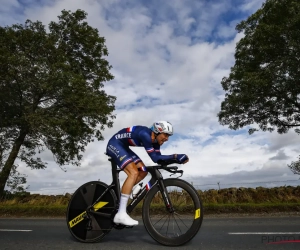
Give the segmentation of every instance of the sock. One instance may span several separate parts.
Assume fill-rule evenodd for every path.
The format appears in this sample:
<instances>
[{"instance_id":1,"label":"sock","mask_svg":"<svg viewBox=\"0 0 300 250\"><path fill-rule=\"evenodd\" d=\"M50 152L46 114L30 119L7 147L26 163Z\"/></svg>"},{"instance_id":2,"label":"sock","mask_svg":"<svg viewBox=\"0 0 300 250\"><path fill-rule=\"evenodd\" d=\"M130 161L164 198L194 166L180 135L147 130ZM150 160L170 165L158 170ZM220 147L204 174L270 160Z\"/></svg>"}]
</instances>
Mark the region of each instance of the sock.
<instances>
[{"instance_id":1,"label":"sock","mask_svg":"<svg viewBox=\"0 0 300 250\"><path fill-rule=\"evenodd\" d=\"M120 204L118 213L127 213L126 209L128 200L129 199L129 195L125 194L122 193L120 199Z\"/></svg>"}]
</instances>

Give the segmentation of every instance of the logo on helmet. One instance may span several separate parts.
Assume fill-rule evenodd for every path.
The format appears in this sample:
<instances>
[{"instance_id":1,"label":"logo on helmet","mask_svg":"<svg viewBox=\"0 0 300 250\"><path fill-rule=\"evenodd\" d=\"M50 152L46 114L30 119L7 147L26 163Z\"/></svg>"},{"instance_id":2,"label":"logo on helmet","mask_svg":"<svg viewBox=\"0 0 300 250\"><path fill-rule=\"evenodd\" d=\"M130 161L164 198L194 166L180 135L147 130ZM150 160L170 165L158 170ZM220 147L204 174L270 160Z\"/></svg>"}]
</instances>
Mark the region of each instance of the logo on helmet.
<instances>
[{"instance_id":1,"label":"logo on helmet","mask_svg":"<svg viewBox=\"0 0 300 250\"><path fill-rule=\"evenodd\" d=\"M160 131L166 130L165 129L165 127L163 123L159 123L160 127L161 127Z\"/></svg>"}]
</instances>

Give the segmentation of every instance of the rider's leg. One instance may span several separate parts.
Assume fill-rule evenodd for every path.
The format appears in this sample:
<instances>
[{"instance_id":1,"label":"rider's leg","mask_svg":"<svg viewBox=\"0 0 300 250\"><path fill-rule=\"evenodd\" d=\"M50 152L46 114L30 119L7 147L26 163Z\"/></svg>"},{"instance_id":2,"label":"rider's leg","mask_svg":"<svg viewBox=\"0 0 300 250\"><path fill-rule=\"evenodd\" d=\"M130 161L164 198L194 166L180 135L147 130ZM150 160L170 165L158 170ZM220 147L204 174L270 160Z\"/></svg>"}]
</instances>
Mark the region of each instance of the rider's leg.
<instances>
[{"instance_id":1,"label":"rider's leg","mask_svg":"<svg viewBox=\"0 0 300 250\"><path fill-rule=\"evenodd\" d=\"M126 209L129 197L129 196L136 181L139 175L136 164L134 162L130 162L123 170L127 174L127 178L124 183L122 187L121 193L119 210L117 214L115 215L114 220L115 223L120 224L128 225L129 226L138 225L138 221L134 220L127 214Z\"/></svg>"},{"instance_id":2,"label":"rider's leg","mask_svg":"<svg viewBox=\"0 0 300 250\"><path fill-rule=\"evenodd\" d=\"M142 180L147 176L148 172L140 171L138 172L138 176L134 185L138 183ZM143 162L142 163L141 161L137 163L136 166L138 168L140 168L145 166Z\"/></svg>"},{"instance_id":3,"label":"rider's leg","mask_svg":"<svg viewBox=\"0 0 300 250\"><path fill-rule=\"evenodd\" d=\"M137 180L139 176L139 172L135 163L134 162L131 162L124 168L124 172L127 174L127 178L124 183L122 187L122 193L124 194L128 194L128 196L131 192L133 187L137 182Z\"/></svg>"}]
</instances>

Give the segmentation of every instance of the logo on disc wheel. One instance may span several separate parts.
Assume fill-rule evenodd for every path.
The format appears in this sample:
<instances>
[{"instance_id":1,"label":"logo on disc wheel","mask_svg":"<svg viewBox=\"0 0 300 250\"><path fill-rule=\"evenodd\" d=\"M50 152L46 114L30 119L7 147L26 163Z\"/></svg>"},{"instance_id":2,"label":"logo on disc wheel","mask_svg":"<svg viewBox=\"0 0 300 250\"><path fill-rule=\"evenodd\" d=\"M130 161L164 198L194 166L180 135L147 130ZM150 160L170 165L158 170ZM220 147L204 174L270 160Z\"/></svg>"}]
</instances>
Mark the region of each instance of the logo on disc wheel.
<instances>
[{"instance_id":1,"label":"logo on disc wheel","mask_svg":"<svg viewBox=\"0 0 300 250\"><path fill-rule=\"evenodd\" d=\"M79 215L75 218L69 221L69 227L71 228L75 226L77 224L83 220L84 220L86 213L86 211L85 211ZM107 204L109 203L107 202L99 202L97 203L93 206L93 207L95 211L96 211L103 207Z\"/></svg>"}]
</instances>

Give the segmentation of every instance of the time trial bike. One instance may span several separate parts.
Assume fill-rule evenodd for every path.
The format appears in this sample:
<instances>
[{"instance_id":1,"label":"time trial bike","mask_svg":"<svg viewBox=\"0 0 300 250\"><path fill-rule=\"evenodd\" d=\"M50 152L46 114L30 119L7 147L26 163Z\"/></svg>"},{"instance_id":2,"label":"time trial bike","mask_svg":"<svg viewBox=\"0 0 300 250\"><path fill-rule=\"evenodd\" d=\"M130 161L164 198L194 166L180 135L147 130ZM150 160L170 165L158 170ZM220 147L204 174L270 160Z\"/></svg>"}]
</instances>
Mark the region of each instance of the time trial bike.
<instances>
[{"instance_id":1,"label":"time trial bike","mask_svg":"<svg viewBox=\"0 0 300 250\"><path fill-rule=\"evenodd\" d=\"M154 166L147 166L139 169L139 171L148 171L151 175L151 179L141 190L136 197L129 201L126 212L131 213L136 206L143 200L142 211L142 217L144 226L151 237L156 241L161 244L169 246L177 246L182 245L190 241L198 232L201 226L203 218L203 210L201 198L195 188L187 182L179 178L183 175L183 170L178 170L178 166L168 166L177 162L171 161L162 161ZM84 184L77 189L72 196L69 202L66 215L67 224L70 232L78 241L85 242L98 242L113 229L119 229L128 228L128 226L118 225L113 222L113 219L118 210L121 190L120 189L119 174L120 170L115 162L110 158L112 170L112 183L109 185L100 181L92 181ZM162 170L168 171L172 174L180 174L177 178L170 178L164 179L160 171Z\"/></svg>"}]
</instances>

